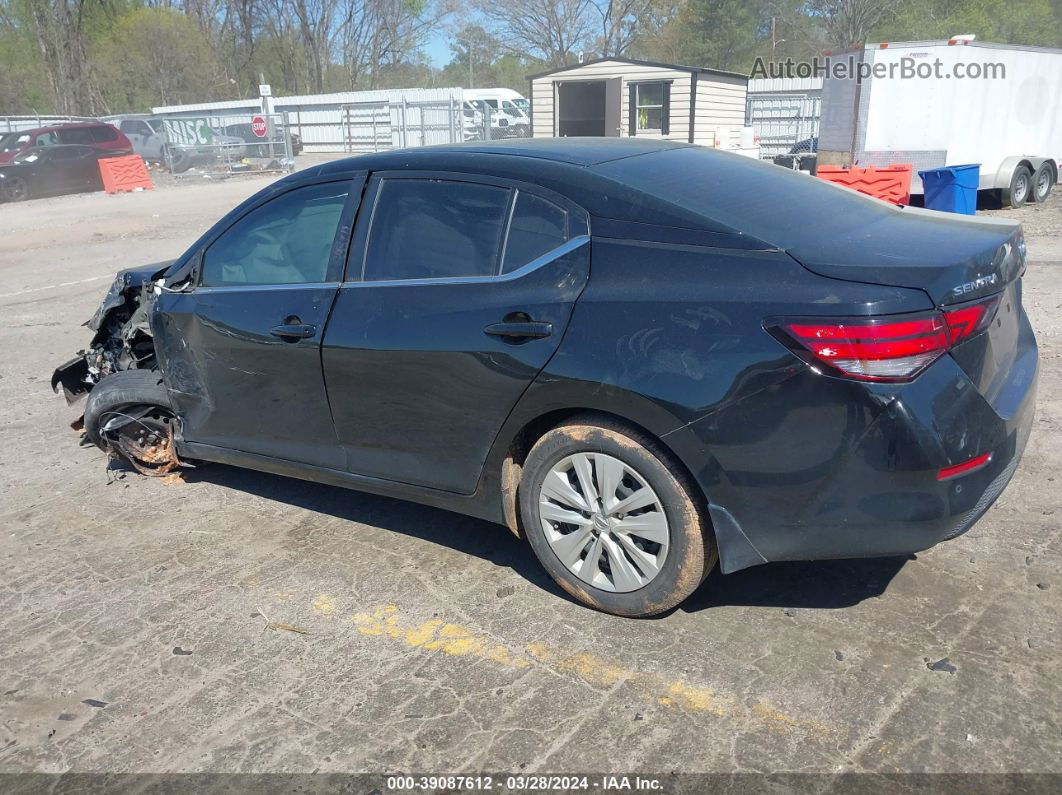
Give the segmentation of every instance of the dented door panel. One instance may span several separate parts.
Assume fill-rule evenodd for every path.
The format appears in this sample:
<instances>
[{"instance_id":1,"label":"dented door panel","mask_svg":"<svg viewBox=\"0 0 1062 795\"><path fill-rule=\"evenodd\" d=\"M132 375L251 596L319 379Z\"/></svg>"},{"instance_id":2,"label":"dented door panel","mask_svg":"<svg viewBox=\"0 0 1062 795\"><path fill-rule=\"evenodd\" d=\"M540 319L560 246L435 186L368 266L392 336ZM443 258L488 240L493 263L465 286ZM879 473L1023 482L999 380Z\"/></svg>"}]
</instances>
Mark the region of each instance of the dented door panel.
<instances>
[{"instance_id":1,"label":"dented door panel","mask_svg":"<svg viewBox=\"0 0 1062 795\"><path fill-rule=\"evenodd\" d=\"M320 466L339 466L343 461L328 405L320 364L320 337L339 283L261 288L201 288L191 295L166 294L157 302L155 344L167 386L183 421L184 440ZM270 332L293 317L316 330L306 338L282 338Z\"/></svg>"}]
</instances>

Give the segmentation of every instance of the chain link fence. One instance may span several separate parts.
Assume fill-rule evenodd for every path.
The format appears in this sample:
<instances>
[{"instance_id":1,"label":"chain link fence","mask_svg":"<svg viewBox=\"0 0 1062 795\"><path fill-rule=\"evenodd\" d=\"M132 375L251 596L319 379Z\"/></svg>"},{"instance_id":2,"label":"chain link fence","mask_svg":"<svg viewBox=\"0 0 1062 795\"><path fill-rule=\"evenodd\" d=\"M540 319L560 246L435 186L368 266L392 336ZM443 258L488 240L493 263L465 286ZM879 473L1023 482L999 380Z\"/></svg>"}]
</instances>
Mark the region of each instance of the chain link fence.
<instances>
[{"instance_id":1,"label":"chain link fence","mask_svg":"<svg viewBox=\"0 0 1062 795\"><path fill-rule=\"evenodd\" d=\"M795 169L808 170L817 152L819 124L821 113L821 97L816 95L796 94L771 94L760 96L749 94L746 123L753 127L759 140L761 158Z\"/></svg>"},{"instance_id":2,"label":"chain link fence","mask_svg":"<svg viewBox=\"0 0 1062 795\"><path fill-rule=\"evenodd\" d=\"M33 114L30 115L0 116L0 134L31 129L59 124L75 122L87 122L98 121L95 117L63 115L44 115Z\"/></svg>"},{"instance_id":3,"label":"chain link fence","mask_svg":"<svg viewBox=\"0 0 1062 795\"><path fill-rule=\"evenodd\" d=\"M462 102L451 100L386 102L362 102L343 105L341 109L341 122L343 151L352 153L375 152L393 149L480 140L486 141L530 136L530 120L525 116L518 117L491 107L488 103Z\"/></svg>"},{"instance_id":4,"label":"chain link fence","mask_svg":"<svg viewBox=\"0 0 1062 795\"><path fill-rule=\"evenodd\" d=\"M169 115L156 117L152 120L161 131L163 144L162 159L168 170L178 177L196 175L224 176L252 172L291 172L294 168L295 144L287 114L242 113L236 114Z\"/></svg>"}]
</instances>

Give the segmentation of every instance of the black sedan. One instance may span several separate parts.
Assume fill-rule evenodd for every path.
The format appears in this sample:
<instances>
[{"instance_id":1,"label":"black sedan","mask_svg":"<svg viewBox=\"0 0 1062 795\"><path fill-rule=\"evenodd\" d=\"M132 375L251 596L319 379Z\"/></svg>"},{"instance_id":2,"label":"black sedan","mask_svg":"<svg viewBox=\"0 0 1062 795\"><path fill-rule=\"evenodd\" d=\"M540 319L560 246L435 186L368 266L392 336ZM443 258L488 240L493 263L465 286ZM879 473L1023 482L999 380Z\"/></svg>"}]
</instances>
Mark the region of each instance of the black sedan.
<instances>
[{"instance_id":1,"label":"black sedan","mask_svg":"<svg viewBox=\"0 0 1062 795\"><path fill-rule=\"evenodd\" d=\"M1017 467L1031 427L1038 366L1036 342L1021 302L1025 252L1021 226L896 207L812 178L728 153L675 143L570 138L482 143L376 154L324 164L278 181L227 214L174 263L122 273L90 325L96 334L87 353L58 368L52 380L72 397L91 389L84 419L87 439L152 475L192 462L215 461L409 499L499 522L526 539L548 572L578 601L616 614L645 617L678 605L719 561L723 573L770 561L906 554L964 533L998 497Z\"/></svg>"},{"instance_id":2,"label":"black sedan","mask_svg":"<svg viewBox=\"0 0 1062 795\"><path fill-rule=\"evenodd\" d=\"M85 145L55 145L29 149L19 153L10 164L0 165L0 198L6 201L21 201L29 198L64 193L103 190L98 159L114 155Z\"/></svg>"}]
</instances>

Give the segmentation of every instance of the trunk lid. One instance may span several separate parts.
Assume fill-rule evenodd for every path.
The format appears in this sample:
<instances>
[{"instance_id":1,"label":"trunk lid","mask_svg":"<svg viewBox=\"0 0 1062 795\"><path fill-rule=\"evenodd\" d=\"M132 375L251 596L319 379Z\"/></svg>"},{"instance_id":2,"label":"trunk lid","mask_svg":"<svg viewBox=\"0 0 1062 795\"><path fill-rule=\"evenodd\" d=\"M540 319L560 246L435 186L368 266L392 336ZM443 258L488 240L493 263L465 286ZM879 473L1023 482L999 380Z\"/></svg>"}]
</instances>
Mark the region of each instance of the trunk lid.
<instances>
[{"instance_id":1,"label":"trunk lid","mask_svg":"<svg viewBox=\"0 0 1062 795\"><path fill-rule=\"evenodd\" d=\"M881 215L871 221L828 236L803 238L787 251L807 269L822 276L854 282L923 289L939 307L1002 293L1024 270L1025 248L1021 225L1012 221L979 217L942 217L941 213L914 208L904 208L900 211Z\"/></svg>"}]
</instances>

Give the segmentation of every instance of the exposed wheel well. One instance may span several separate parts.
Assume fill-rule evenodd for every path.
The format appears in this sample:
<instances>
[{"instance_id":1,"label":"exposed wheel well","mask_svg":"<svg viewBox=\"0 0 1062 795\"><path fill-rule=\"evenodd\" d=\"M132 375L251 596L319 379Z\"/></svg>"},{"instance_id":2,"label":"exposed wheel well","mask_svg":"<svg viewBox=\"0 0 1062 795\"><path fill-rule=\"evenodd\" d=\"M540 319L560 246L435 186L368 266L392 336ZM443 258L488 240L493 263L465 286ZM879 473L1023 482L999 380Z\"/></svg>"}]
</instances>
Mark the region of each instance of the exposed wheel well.
<instances>
[{"instance_id":1,"label":"exposed wheel well","mask_svg":"<svg viewBox=\"0 0 1062 795\"><path fill-rule=\"evenodd\" d=\"M623 424L648 436L658 444L688 485L695 502L707 521L706 500L690 470L662 439L643 426L620 415L596 409L573 407L548 412L526 423L513 438L502 462L500 479L502 506L506 525L516 537L524 538L518 506L518 491L523 465L530 450L541 437L557 426L575 417L585 416L588 422L604 419Z\"/></svg>"}]
</instances>

